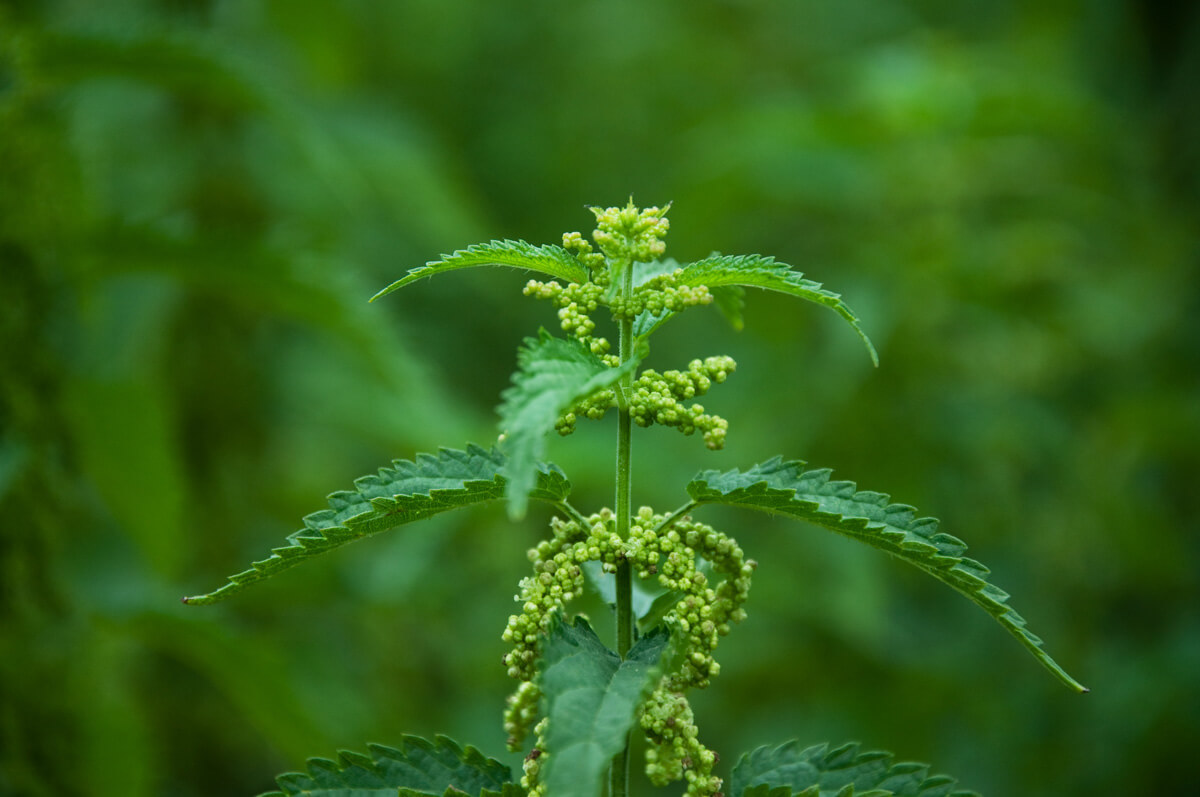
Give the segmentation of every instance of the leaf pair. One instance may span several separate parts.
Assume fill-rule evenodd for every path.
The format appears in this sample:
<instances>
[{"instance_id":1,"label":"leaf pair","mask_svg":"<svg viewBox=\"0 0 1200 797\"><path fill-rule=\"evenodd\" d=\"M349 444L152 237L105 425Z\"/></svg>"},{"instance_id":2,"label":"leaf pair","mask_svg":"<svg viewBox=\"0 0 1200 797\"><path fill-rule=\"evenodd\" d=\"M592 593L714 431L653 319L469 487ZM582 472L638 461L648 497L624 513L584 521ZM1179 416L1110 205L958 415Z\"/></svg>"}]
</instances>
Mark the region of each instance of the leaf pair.
<instances>
[{"instance_id":1,"label":"leaf pair","mask_svg":"<svg viewBox=\"0 0 1200 797\"><path fill-rule=\"evenodd\" d=\"M1026 628L1025 620L1007 604L1008 594L988 581L989 569L965 555L967 545L957 538L939 531L938 520L919 517L914 507L890 503L887 494L858 490L852 482L831 480L829 469L805 470L805 462L773 459L745 470L701 471L686 487L692 500L675 515L709 503L737 506L803 520L884 551L915 566L959 592L990 614L1057 678L1076 692L1088 692L1043 650L1041 640ZM183 599L186 603L198 605L213 603L321 553L361 538L454 509L505 498L512 488L506 473L514 470L501 452L472 445L464 451L441 449L437 455L422 454L413 461L398 460L375 475L356 480L354 491L340 491L329 496L330 508L304 517L305 527L288 537L290 545L274 549L272 556L229 578L229 583L211 593ZM528 499L546 502L569 514L570 482L557 466L536 463L530 449L524 472L531 475L521 494ZM571 379L580 380L587 371L566 369Z\"/></svg>"},{"instance_id":2,"label":"leaf pair","mask_svg":"<svg viewBox=\"0 0 1200 797\"><path fill-rule=\"evenodd\" d=\"M712 291L719 307L737 329L742 325L741 288L753 287L782 293L830 308L849 323L866 347L874 363L878 366L878 355L856 316L840 295L824 289L821 284L804 278L801 273L769 256L751 255L729 256L714 254L706 258L683 266L677 284L695 287L703 285ZM414 269L373 296L372 301L421 279L448 271L474 267L493 266L517 268L538 272L553 278L578 283L588 280L588 271L569 251L554 245L535 246L520 240L496 240L451 253ZM672 316L668 313L658 317L639 319L638 337L642 339ZM665 265L640 263L642 279L667 272Z\"/></svg>"}]
</instances>

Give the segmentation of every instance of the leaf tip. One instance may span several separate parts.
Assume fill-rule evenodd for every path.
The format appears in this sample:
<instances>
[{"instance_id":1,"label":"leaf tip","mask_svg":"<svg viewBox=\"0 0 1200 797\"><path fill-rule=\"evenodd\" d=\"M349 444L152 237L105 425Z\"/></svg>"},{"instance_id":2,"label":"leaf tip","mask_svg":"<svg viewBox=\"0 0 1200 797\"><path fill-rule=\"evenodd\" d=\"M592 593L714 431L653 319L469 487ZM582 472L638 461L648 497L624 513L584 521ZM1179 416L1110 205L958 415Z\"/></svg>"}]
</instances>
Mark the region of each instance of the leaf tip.
<instances>
[{"instance_id":1,"label":"leaf tip","mask_svg":"<svg viewBox=\"0 0 1200 797\"><path fill-rule=\"evenodd\" d=\"M404 283L406 278L401 278L375 293L368 301L368 303L372 303L378 299L398 289Z\"/></svg>"}]
</instances>

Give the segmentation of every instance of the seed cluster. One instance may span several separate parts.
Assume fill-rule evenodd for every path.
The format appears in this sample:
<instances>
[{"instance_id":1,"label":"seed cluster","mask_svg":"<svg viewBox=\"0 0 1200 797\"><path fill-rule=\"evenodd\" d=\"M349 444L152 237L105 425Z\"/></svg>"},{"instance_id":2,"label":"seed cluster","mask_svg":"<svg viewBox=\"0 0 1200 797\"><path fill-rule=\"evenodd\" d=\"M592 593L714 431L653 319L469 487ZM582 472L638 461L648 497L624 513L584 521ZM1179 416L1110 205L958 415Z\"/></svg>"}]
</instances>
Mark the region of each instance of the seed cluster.
<instances>
[{"instance_id":1,"label":"seed cluster","mask_svg":"<svg viewBox=\"0 0 1200 797\"><path fill-rule=\"evenodd\" d=\"M552 615L583 590L582 563L598 560L606 572L614 572L620 562L628 562L644 580L655 576L662 587L679 597L663 619L671 629L680 658L678 669L663 676L639 712L639 722L650 743L646 756L646 774L656 786L686 779L688 796L717 795L722 780L711 773L717 756L698 741L698 730L684 691L690 688L705 688L721 669L713 656L720 638L745 617L743 607L756 563L744 559L743 552L732 538L688 517L672 519L643 506L633 519L627 541L615 534L615 517L608 508L587 518L586 522L551 520L553 536L528 552L535 572L521 582L522 613L511 617L502 638L514 646L503 660L510 676L522 681L509 700L504 720L510 749L517 749L537 719L540 692L535 682L540 639L549 627ZM526 762L526 788L534 788L544 755L539 737L537 752ZM721 579L714 588L696 558L704 560ZM538 723L537 733L544 736L544 724Z\"/></svg>"}]
</instances>

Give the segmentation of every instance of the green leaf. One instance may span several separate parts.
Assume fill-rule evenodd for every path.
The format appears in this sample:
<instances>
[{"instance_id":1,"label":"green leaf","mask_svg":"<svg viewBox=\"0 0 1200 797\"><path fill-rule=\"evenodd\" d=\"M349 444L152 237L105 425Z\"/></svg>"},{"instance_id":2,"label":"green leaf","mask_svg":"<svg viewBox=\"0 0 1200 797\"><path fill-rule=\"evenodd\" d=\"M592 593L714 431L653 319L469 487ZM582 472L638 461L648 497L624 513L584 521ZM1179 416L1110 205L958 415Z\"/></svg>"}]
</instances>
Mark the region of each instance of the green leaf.
<instances>
[{"instance_id":1,"label":"green leaf","mask_svg":"<svg viewBox=\"0 0 1200 797\"><path fill-rule=\"evenodd\" d=\"M494 240L487 243L473 245L411 270L403 277L375 294L370 302L418 280L448 271L466 268L486 266L503 266L537 271L554 278L580 283L588 280L588 272L571 253L561 247L554 245L536 246L520 240Z\"/></svg>"},{"instance_id":2,"label":"green leaf","mask_svg":"<svg viewBox=\"0 0 1200 797\"><path fill-rule=\"evenodd\" d=\"M756 287L783 293L810 301L830 308L848 322L864 343L874 363L878 366L878 354L859 324L859 320L838 294L823 289L820 284L803 278L802 274L768 256L753 255L731 256L713 255L683 267L678 284L694 286L705 285L711 290L732 286ZM736 327L741 316L736 297L721 298L721 307Z\"/></svg>"},{"instance_id":3,"label":"green leaf","mask_svg":"<svg viewBox=\"0 0 1200 797\"><path fill-rule=\"evenodd\" d=\"M729 793L734 797L880 797L899 795L906 797L979 797L975 792L954 789L957 780L944 775L929 776L929 765L914 763L892 763L893 755L885 752L859 753L859 744L851 743L832 749L826 743L800 750L798 742L793 741L775 748L765 746L743 755L731 773Z\"/></svg>"},{"instance_id":4,"label":"green leaf","mask_svg":"<svg viewBox=\"0 0 1200 797\"><path fill-rule=\"evenodd\" d=\"M420 737L405 736L399 749L378 745L368 745L371 756L341 750L337 761L319 758L308 759L308 773L287 773L276 778L280 790L261 797L291 797L295 795L311 795L315 797L366 797L406 795L416 796L453 794L518 796L524 792L512 782L511 770L500 762L486 758L473 747L462 748L451 739L439 735L432 743Z\"/></svg>"},{"instance_id":5,"label":"green leaf","mask_svg":"<svg viewBox=\"0 0 1200 797\"><path fill-rule=\"evenodd\" d=\"M991 571L977 561L963 556L967 545L955 537L939 532L937 519L917 517L914 507L890 503L887 494L857 490L853 482L830 480L831 470L804 470L804 461L785 462L777 457L745 471L704 471L686 487L696 504L720 504L742 506L801 519L885 551L917 567L963 594L990 614L1063 683L1078 692L1089 691L1069 675L1041 648L1041 640L1025 628L1025 620L1006 604L1010 595L985 580Z\"/></svg>"},{"instance_id":6,"label":"green leaf","mask_svg":"<svg viewBox=\"0 0 1200 797\"><path fill-rule=\"evenodd\" d=\"M253 563L252 568L229 577L229 583L208 594L184 598L184 603L202 605L216 602L317 555L368 536L454 509L503 498L507 481L501 473L506 460L499 452L471 445L464 451L443 448L435 455L421 454L413 461L397 460L389 467L355 481L355 490L332 493L328 499L330 508L309 515L304 518L305 527L289 536L290 545L274 549L270 558ZM570 491L570 483L557 466L534 463L525 489L528 497L553 503L564 502Z\"/></svg>"},{"instance_id":7,"label":"green leaf","mask_svg":"<svg viewBox=\"0 0 1200 797\"><path fill-rule=\"evenodd\" d=\"M517 520L525 514L527 496L534 485L536 462L544 454L546 434L553 429L558 418L574 404L599 390L610 387L637 367L641 356L632 357L618 368L610 368L579 341L558 339L541 328L538 339L528 338L518 353L519 370L513 375L513 385L502 394L503 402L499 409L505 441L503 448L508 458L502 472L509 481L506 493L510 517Z\"/></svg>"},{"instance_id":8,"label":"green leaf","mask_svg":"<svg viewBox=\"0 0 1200 797\"><path fill-rule=\"evenodd\" d=\"M614 755L623 749L628 732L636 720L636 710L653 688L659 677L659 665L669 641L669 633L663 628L638 640L624 660L604 646L584 618L577 618L572 625L560 620L552 628L545 646L540 688L547 702L548 723L546 741L548 755L543 777L548 794L593 797L602 793L602 775L608 768Z\"/></svg>"}]
</instances>

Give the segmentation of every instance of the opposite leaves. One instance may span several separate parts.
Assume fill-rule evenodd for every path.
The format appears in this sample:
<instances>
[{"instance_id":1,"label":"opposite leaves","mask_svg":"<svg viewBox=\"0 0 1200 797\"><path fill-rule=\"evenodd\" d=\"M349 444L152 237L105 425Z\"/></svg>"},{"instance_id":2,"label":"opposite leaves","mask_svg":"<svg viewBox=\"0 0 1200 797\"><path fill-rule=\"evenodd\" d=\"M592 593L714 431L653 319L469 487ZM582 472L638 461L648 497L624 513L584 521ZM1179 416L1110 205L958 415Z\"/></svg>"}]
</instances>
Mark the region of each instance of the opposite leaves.
<instances>
[{"instance_id":1,"label":"opposite leaves","mask_svg":"<svg viewBox=\"0 0 1200 797\"><path fill-rule=\"evenodd\" d=\"M892 763L893 755L885 752L859 753L859 745L852 743L830 750L826 743L801 750L797 742L791 742L776 748L762 747L742 756L731 773L729 793L734 797L886 797L893 795L908 797L979 797L977 793L954 789L956 779L943 775L930 776L928 765L916 763Z\"/></svg>"},{"instance_id":2,"label":"opposite leaves","mask_svg":"<svg viewBox=\"0 0 1200 797\"><path fill-rule=\"evenodd\" d=\"M917 517L914 507L890 503L887 494L857 490L852 482L830 480L830 470L803 470L805 463L775 458L745 471L708 471L698 474L686 489L696 504L719 504L736 505L802 519L887 552L915 566L959 591L995 618L1058 679L1077 692L1088 691L1056 663L1041 647L1042 641L1025 627L1025 620L1006 603L1010 595L986 580L990 571L980 563L964 556L966 545L954 536L938 532L938 520Z\"/></svg>"},{"instance_id":3,"label":"opposite leaves","mask_svg":"<svg viewBox=\"0 0 1200 797\"><path fill-rule=\"evenodd\" d=\"M421 454L414 461L398 460L377 474L356 479L354 490L333 493L328 498L330 508L306 516L303 520L306 527L288 536L289 545L274 549L270 558L253 563L250 569L229 577L229 583L208 594L184 598L186 604L202 605L216 602L317 555L368 536L457 508L504 498L507 479L501 473L506 460L499 452L472 445L465 451L442 449L437 455ZM570 491L570 483L556 466L534 464L531 468L526 494L532 498L553 503L564 502Z\"/></svg>"},{"instance_id":4,"label":"opposite leaves","mask_svg":"<svg viewBox=\"0 0 1200 797\"><path fill-rule=\"evenodd\" d=\"M503 402L499 409L504 439L503 449L508 459L502 473L509 480L506 492L510 517L515 520L524 516L529 493L535 483L536 463L544 452L546 434L553 429L559 416L573 405L597 391L610 387L637 367L640 357L632 357L617 368L610 367L578 341L555 338L543 329L537 338L527 338L518 353L519 370L513 376L513 385L502 394Z\"/></svg>"},{"instance_id":5,"label":"opposite leaves","mask_svg":"<svg viewBox=\"0 0 1200 797\"><path fill-rule=\"evenodd\" d=\"M481 797L516 797L524 792L512 782L510 769L496 760L486 758L476 749L468 747L464 750L451 739L438 735L433 743L419 737L405 736L400 749L370 744L371 756L345 751L340 752L338 761L318 758L308 759L308 773L287 773L276 778L280 790L261 797L294 797L298 795L321 797L435 797L466 794Z\"/></svg>"},{"instance_id":6,"label":"opposite leaves","mask_svg":"<svg viewBox=\"0 0 1200 797\"><path fill-rule=\"evenodd\" d=\"M604 646L584 619L578 617L572 625L558 619L550 632L545 648L540 687L548 706L547 748L549 753L542 777L548 795L571 795L575 797L596 797L602 793L602 776L614 757L625 745L628 734L635 722L637 708L652 690L658 678L658 668L670 636L661 628L638 640L624 660Z\"/></svg>"}]
</instances>

